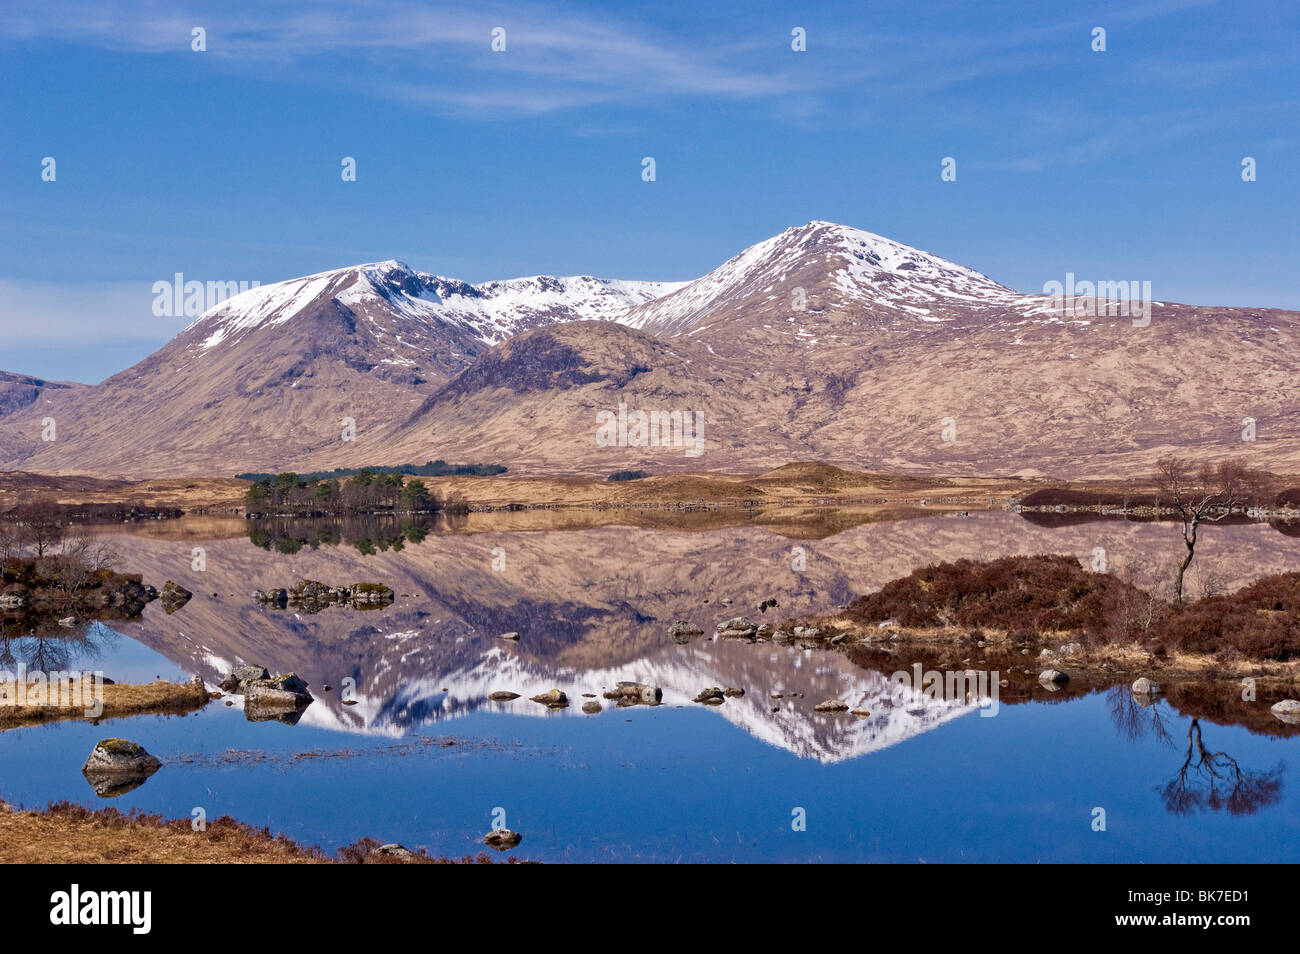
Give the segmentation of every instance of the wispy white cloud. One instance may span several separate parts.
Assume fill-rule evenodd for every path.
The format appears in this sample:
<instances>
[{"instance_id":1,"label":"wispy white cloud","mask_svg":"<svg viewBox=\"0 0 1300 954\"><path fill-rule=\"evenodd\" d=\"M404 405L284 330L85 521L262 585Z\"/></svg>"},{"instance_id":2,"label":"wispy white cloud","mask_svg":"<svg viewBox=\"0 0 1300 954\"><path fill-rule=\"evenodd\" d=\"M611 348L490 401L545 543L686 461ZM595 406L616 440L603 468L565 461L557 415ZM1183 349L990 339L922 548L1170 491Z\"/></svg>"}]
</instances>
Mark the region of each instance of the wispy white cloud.
<instances>
[{"instance_id":1,"label":"wispy white cloud","mask_svg":"<svg viewBox=\"0 0 1300 954\"><path fill-rule=\"evenodd\" d=\"M308 11L284 3L230 4L216 11L115 0L56 0L42 5L0 11L0 37L15 41L50 40L125 52L188 53L194 26L206 30L207 54L239 69L271 68L283 74L289 64L308 75L346 77L383 95L457 111L540 113L613 101L652 100L656 97L703 96L743 99L784 95L822 86L824 82L791 69L778 71L739 61L735 53L754 41L737 40L738 45L690 43L650 25L607 15L520 3L496 9L483 5L415 3L410 0L382 0L364 4L325 2ZM491 51L492 31L499 26L506 30L506 51Z\"/></svg>"},{"instance_id":2,"label":"wispy white cloud","mask_svg":"<svg viewBox=\"0 0 1300 954\"><path fill-rule=\"evenodd\" d=\"M186 318L159 318L152 314L154 296L149 282L70 284L0 278L0 351L38 345L76 347L99 344L162 343L183 329Z\"/></svg>"}]
</instances>

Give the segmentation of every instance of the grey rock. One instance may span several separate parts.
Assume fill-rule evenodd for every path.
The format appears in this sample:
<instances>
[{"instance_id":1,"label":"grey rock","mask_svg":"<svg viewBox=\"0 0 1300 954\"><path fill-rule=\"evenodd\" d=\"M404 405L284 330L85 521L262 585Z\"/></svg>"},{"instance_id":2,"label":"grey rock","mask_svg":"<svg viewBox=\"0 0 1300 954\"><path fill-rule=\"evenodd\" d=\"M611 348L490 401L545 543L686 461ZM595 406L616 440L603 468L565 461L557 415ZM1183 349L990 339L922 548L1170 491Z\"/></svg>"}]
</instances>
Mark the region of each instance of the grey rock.
<instances>
[{"instance_id":1,"label":"grey rock","mask_svg":"<svg viewBox=\"0 0 1300 954\"><path fill-rule=\"evenodd\" d=\"M115 797L139 787L161 767L161 763L137 743L117 738L110 738L99 741L82 767L83 775L99 797Z\"/></svg>"},{"instance_id":2,"label":"grey rock","mask_svg":"<svg viewBox=\"0 0 1300 954\"><path fill-rule=\"evenodd\" d=\"M170 580L164 583L160 596L161 603L167 615L172 615L186 605L193 596L192 592Z\"/></svg>"},{"instance_id":3,"label":"grey rock","mask_svg":"<svg viewBox=\"0 0 1300 954\"><path fill-rule=\"evenodd\" d=\"M641 683L626 681L620 681L615 688L603 693L604 698L618 701L620 705L639 704L654 705L662 702L662 692L660 688Z\"/></svg>"},{"instance_id":4,"label":"grey rock","mask_svg":"<svg viewBox=\"0 0 1300 954\"><path fill-rule=\"evenodd\" d=\"M1300 701L1292 699L1285 699L1271 706L1269 711L1279 720L1289 724L1300 724Z\"/></svg>"},{"instance_id":5,"label":"grey rock","mask_svg":"<svg viewBox=\"0 0 1300 954\"><path fill-rule=\"evenodd\" d=\"M495 701L510 701L519 698L521 694L510 691L501 690L490 693L489 699Z\"/></svg>"},{"instance_id":6,"label":"grey rock","mask_svg":"<svg viewBox=\"0 0 1300 954\"><path fill-rule=\"evenodd\" d=\"M839 699L828 699L814 706L814 711L821 712L839 712L848 711L850 707L848 704Z\"/></svg>"},{"instance_id":7,"label":"grey rock","mask_svg":"<svg viewBox=\"0 0 1300 954\"><path fill-rule=\"evenodd\" d=\"M389 862L414 863L417 859L416 854L398 843L391 843L380 846L369 853L368 858L384 863Z\"/></svg>"},{"instance_id":8,"label":"grey rock","mask_svg":"<svg viewBox=\"0 0 1300 954\"><path fill-rule=\"evenodd\" d=\"M522 835L508 829L494 829L485 836L484 841L486 845L498 851L508 851L518 846L522 839Z\"/></svg>"},{"instance_id":9,"label":"grey rock","mask_svg":"<svg viewBox=\"0 0 1300 954\"><path fill-rule=\"evenodd\" d=\"M235 668L219 683L219 687L224 691L242 694L246 683L258 680L264 680L269 678L269 672L262 666L241 666Z\"/></svg>"},{"instance_id":10,"label":"grey rock","mask_svg":"<svg viewBox=\"0 0 1300 954\"><path fill-rule=\"evenodd\" d=\"M716 632L719 637L726 638L747 638L755 635L757 628L747 617L735 617L718 625Z\"/></svg>"},{"instance_id":11,"label":"grey rock","mask_svg":"<svg viewBox=\"0 0 1300 954\"><path fill-rule=\"evenodd\" d=\"M1134 695L1145 696L1151 696L1161 693L1161 685L1146 677L1140 677L1132 683L1131 690Z\"/></svg>"},{"instance_id":12,"label":"grey rock","mask_svg":"<svg viewBox=\"0 0 1300 954\"><path fill-rule=\"evenodd\" d=\"M1046 687L1055 689L1069 681L1069 676L1065 673L1055 669L1050 668L1042 671L1039 676L1039 682Z\"/></svg>"},{"instance_id":13,"label":"grey rock","mask_svg":"<svg viewBox=\"0 0 1300 954\"><path fill-rule=\"evenodd\" d=\"M546 705L553 708L561 708L569 705L567 696L564 692L558 689L553 689L546 692L531 697L531 701Z\"/></svg>"},{"instance_id":14,"label":"grey rock","mask_svg":"<svg viewBox=\"0 0 1300 954\"><path fill-rule=\"evenodd\" d=\"M673 622L669 628L669 636L678 643L686 643L703 635L703 630L689 621L680 619Z\"/></svg>"}]
</instances>

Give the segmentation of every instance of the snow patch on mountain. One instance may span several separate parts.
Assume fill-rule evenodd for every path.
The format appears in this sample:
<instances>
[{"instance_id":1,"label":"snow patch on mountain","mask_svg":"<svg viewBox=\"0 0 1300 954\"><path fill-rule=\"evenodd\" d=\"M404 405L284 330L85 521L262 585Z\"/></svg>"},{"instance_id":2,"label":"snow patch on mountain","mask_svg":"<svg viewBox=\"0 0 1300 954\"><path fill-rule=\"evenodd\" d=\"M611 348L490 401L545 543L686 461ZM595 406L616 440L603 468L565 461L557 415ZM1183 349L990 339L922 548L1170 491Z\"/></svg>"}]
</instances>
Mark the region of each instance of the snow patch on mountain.
<instances>
[{"instance_id":1,"label":"snow patch on mountain","mask_svg":"<svg viewBox=\"0 0 1300 954\"><path fill-rule=\"evenodd\" d=\"M207 331L198 346L202 352L238 340L250 331L282 324L310 309L332 301L362 317L390 328L392 316L427 325L442 323L457 326L489 346L530 328L559 321L592 320L619 320L633 308L679 289L685 283L607 280L586 276L561 277L535 276L475 284L415 271L400 261L392 260L335 270L250 289L201 314L189 328Z\"/></svg>"}]
</instances>

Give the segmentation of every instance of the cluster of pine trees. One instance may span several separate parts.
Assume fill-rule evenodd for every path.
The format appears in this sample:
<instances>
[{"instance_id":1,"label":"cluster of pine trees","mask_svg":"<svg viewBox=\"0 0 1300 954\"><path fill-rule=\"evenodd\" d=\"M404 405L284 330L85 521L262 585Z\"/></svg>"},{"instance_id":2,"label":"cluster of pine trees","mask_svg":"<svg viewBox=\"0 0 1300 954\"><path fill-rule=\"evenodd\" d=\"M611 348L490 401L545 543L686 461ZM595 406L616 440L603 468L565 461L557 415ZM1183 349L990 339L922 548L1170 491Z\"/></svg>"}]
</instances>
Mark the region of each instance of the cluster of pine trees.
<instances>
[{"instance_id":1,"label":"cluster of pine trees","mask_svg":"<svg viewBox=\"0 0 1300 954\"><path fill-rule=\"evenodd\" d=\"M304 477L292 472L265 477L252 484L244 496L247 512L271 513L320 514L396 512L429 513L442 511L463 512L468 509L462 500L451 495L444 499L437 496L420 479L409 479L401 473L383 473L367 467L346 480Z\"/></svg>"}]
</instances>

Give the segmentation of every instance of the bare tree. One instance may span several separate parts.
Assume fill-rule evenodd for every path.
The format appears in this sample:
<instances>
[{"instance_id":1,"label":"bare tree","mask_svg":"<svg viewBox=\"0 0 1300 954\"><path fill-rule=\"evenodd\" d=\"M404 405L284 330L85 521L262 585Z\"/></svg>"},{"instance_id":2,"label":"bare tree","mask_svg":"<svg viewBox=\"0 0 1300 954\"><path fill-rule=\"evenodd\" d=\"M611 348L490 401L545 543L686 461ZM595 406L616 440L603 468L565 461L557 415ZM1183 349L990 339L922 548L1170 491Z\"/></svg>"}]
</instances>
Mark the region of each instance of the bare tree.
<instances>
[{"instance_id":1,"label":"bare tree","mask_svg":"<svg viewBox=\"0 0 1300 954\"><path fill-rule=\"evenodd\" d=\"M1172 509L1180 517L1186 553L1177 569L1174 586L1175 603L1183 603L1184 576L1194 557L1200 528L1203 523L1219 521L1230 515L1239 507L1244 509L1258 495L1262 477L1238 460L1229 460L1216 465L1195 466L1187 459L1172 454L1158 459L1155 479L1158 487L1160 506Z\"/></svg>"},{"instance_id":2,"label":"bare tree","mask_svg":"<svg viewBox=\"0 0 1300 954\"><path fill-rule=\"evenodd\" d=\"M71 534L63 540L56 561L59 585L71 605L79 592L85 589L95 574L102 570L110 568L116 560L116 554L108 544L84 532Z\"/></svg>"},{"instance_id":3,"label":"bare tree","mask_svg":"<svg viewBox=\"0 0 1300 954\"><path fill-rule=\"evenodd\" d=\"M38 558L45 556L47 551L55 547L63 537L66 529L59 506L50 499L38 499L18 506L15 514L20 524L20 532L23 541L34 549Z\"/></svg>"},{"instance_id":4,"label":"bare tree","mask_svg":"<svg viewBox=\"0 0 1300 954\"><path fill-rule=\"evenodd\" d=\"M0 516L0 573L2 573L10 558L18 553L22 545L17 526Z\"/></svg>"}]
</instances>

